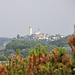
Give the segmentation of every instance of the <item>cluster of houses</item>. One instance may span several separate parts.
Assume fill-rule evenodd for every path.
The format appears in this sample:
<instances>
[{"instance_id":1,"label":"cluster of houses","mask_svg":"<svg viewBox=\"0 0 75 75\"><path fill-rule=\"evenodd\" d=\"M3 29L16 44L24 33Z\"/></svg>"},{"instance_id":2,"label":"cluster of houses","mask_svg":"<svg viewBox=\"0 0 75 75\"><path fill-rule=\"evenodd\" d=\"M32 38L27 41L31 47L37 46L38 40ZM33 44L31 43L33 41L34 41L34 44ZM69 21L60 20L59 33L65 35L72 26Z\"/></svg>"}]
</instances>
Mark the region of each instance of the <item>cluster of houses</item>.
<instances>
[{"instance_id":1,"label":"cluster of houses","mask_svg":"<svg viewBox=\"0 0 75 75\"><path fill-rule=\"evenodd\" d=\"M23 37L24 40L34 40L35 41L40 40L44 40L49 41L47 40L52 41L57 40L61 38L64 38L66 36L58 34L54 35L44 34L46 33L40 33L40 29L39 29L35 32L32 34L32 27L29 27L30 34Z\"/></svg>"}]
</instances>

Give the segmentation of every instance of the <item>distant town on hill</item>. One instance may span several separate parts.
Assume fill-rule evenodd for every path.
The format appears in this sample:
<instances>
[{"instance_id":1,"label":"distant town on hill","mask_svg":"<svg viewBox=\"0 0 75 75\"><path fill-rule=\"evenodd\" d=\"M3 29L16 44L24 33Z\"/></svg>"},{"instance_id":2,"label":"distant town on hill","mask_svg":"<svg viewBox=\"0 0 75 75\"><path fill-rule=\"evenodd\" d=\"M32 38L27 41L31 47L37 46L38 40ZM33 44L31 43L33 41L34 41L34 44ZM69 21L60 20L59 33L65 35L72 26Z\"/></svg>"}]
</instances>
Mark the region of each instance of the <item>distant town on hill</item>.
<instances>
[{"instance_id":1,"label":"distant town on hill","mask_svg":"<svg viewBox=\"0 0 75 75\"><path fill-rule=\"evenodd\" d=\"M13 38L16 39L20 39L28 41L34 40L35 41L41 40L39 41L46 41L44 42L48 41L51 41L58 40L58 39L66 37L65 35L61 35L59 34L53 35L42 33L41 34L39 27L37 31L33 33L32 31L32 27L29 27L29 35L22 36L21 37L18 33L16 37Z\"/></svg>"},{"instance_id":2,"label":"distant town on hill","mask_svg":"<svg viewBox=\"0 0 75 75\"><path fill-rule=\"evenodd\" d=\"M50 52L53 48L57 48L61 46L63 46L61 47L66 49L66 53L67 52L71 53L71 49L68 44L67 41L68 37L73 36L71 35L66 36L58 34L54 35L51 35L43 33L40 32L40 30L39 28L36 32L32 33L32 27L29 27L29 35L21 36L18 34L16 37L12 38L0 38L0 56L1 54L0 59L2 61L9 57L10 57L14 54L15 54L17 49L20 49L20 52L23 57L27 57L29 53L30 50L34 49L35 50L37 45L39 44L42 46L40 47L45 46L46 47L47 45L48 49L47 52Z\"/></svg>"},{"instance_id":3,"label":"distant town on hill","mask_svg":"<svg viewBox=\"0 0 75 75\"><path fill-rule=\"evenodd\" d=\"M21 35L17 34L18 35L12 38L0 38L0 49L1 49L5 48L8 43L12 42L12 40L18 40L31 41L43 41L44 43L56 41L57 39L57 41L61 39L65 39L67 36L59 34L52 35L40 32L40 31L39 27L38 30L34 32L33 31L32 27L29 27L29 34L24 36L19 36ZM75 32L75 24L74 26L74 34ZM68 36L70 36L69 34ZM53 42L53 44L54 44L54 43ZM60 45L61 45L61 44L60 43Z\"/></svg>"},{"instance_id":4,"label":"distant town on hill","mask_svg":"<svg viewBox=\"0 0 75 75\"><path fill-rule=\"evenodd\" d=\"M49 41L53 41L58 40L62 38L63 38L67 37L65 35L61 35L59 34L53 35L42 33L41 33L39 28L36 32L33 33L32 31L32 27L29 27L29 35L22 36L21 37L18 33L16 37L12 38L0 38L0 49L5 48L6 45L13 40L18 40L31 41L43 41L45 43Z\"/></svg>"}]
</instances>

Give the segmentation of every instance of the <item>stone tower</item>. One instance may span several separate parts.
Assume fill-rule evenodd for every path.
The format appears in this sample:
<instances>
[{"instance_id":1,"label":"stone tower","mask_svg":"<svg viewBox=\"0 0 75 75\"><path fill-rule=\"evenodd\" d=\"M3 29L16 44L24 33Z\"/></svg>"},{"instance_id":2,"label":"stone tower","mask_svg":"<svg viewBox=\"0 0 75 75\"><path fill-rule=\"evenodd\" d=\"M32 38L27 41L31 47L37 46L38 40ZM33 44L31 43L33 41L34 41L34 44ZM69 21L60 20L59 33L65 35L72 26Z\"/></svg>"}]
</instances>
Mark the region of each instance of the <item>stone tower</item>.
<instances>
[{"instance_id":1,"label":"stone tower","mask_svg":"<svg viewBox=\"0 0 75 75\"><path fill-rule=\"evenodd\" d=\"M29 27L29 34L32 35L32 27Z\"/></svg>"}]
</instances>

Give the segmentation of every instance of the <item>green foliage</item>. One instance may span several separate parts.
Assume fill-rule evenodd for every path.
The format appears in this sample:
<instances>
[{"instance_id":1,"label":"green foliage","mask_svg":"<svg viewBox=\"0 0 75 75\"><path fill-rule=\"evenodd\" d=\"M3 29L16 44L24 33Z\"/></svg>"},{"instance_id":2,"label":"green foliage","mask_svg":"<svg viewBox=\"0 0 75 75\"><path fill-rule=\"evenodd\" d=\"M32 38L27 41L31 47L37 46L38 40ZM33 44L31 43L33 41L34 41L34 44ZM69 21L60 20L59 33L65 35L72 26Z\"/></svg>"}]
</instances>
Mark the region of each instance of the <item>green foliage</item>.
<instances>
[{"instance_id":1,"label":"green foliage","mask_svg":"<svg viewBox=\"0 0 75 75\"><path fill-rule=\"evenodd\" d=\"M18 75L68 75L66 74L71 75L72 75L72 72L74 75L74 69L71 69L71 65L70 67L71 62L74 63L74 61L68 61L73 59L73 56L72 59L68 58L69 57L65 55L67 55L66 52L65 48L61 47L63 46L56 48L58 49L54 49L49 53L47 53L47 45L46 47L39 45L38 44L35 51L35 49L31 50L29 50L29 56L26 58L24 58L20 57L20 50L18 49L16 50L16 54L14 58L13 56L13 61L10 57L8 60L9 60L9 64L7 65L4 64L4 65L7 69L8 73L8 75L12 75L10 74L15 75L13 74ZM61 58L61 62L60 60Z\"/></svg>"},{"instance_id":2,"label":"green foliage","mask_svg":"<svg viewBox=\"0 0 75 75\"><path fill-rule=\"evenodd\" d=\"M14 40L12 41L7 44L5 49L0 50L0 55L3 55L7 57L8 59L8 57L12 57L13 54L16 54L16 50L20 49L20 55L24 56L22 57L27 57L29 54L29 48L31 50L35 48L37 44L39 44L43 45L44 43L40 41L30 41L18 40Z\"/></svg>"},{"instance_id":3,"label":"green foliage","mask_svg":"<svg viewBox=\"0 0 75 75\"><path fill-rule=\"evenodd\" d=\"M11 41L11 39L9 41L11 41L11 42L10 42L6 45L5 49L2 49L0 50L0 55L3 55L6 56L8 58L9 56L11 57L13 54L16 54L16 49L20 49L20 55L22 55L23 57L27 57L29 55L29 50L33 50L34 49L35 52L35 48L37 48L36 51L38 52L38 50L40 50L43 45L46 46L47 45L47 49L46 48L47 52L45 51L46 54L47 54L47 52L49 53L50 51L52 51L53 48L56 48L62 45L62 47L65 47L67 53L70 53L71 54L71 49L67 43L67 37L59 40L57 40L50 42L49 41L47 43L44 43L43 41L24 41L24 40L21 40L19 39L19 40L13 40ZM40 44L41 45L41 47L39 47L39 45L38 45L38 48L36 47L37 46L37 44ZM40 48L40 49L37 49ZM2 40L3 41L3 40ZM39 56L39 55L38 56Z\"/></svg>"},{"instance_id":4,"label":"green foliage","mask_svg":"<svg viewBox=\"0 0 75 75\"><path fill-rule=\"evenodd\" d=\"M11 41L13 39L7 38L0 38L0 49L6 48L4 47L4 43L7 43Z\"/></svg>"},{"instance_id":5,"label":"green foliage","mask_svg":"<svg viewBox=\"0 0 75 75\"><path fill-rule=\"evenodd\" d=\"M20 50L33 47L37 45L39 43L43 43L39 41L30 41L18 40L13 40L13 41L9 43L6 45L6 49L14 49L12 50L20 49Z\"/></svg>"},{"instance_id":6,"label":"green foliage","mask_svg":"<svg viewBox=\"0 0 75 75\"><path fill-rule=\"evenodd\" d=\"M0 56L0 61L6 61L7 58L5 56L1 55Z\"/></svg>"},{"instance_id":7,"label":"green foliage","mask_svg":"<svg viewBox=\"0 0 75 75\"><path fill-rule=\"evenodd\" d=\"M0 64L0 68L4 67L3 68L3 69L0 69L0 75L1 73L5 73L8 72L8 75L75 75L75 35L71 38L70 38L69 42L68 42L72 50L71 49L72 53L72 56L70 56L70 55L66 53L66 49L62 46L56 48L52 48L54 49L50 52L49 53L47 49L49 48L47 47L48 45L47 43L47 46L46 47L42 45L38 45L34 48L32 47L32 48L29 46L33 46L34 45L29 44L29 40L28 42L25 42L26 45L27 43L29 48L24 49L22 47L22 50L19 49L15 47L16 50L16 54L15 52L16 55L13 55L11 59L11 57L9 58L8 59L9 63L7 66L6 63L3 63L3 65ZM25 58L21 57L21 53L27 52L28 55L28 50L29 52L29 56ZM12 46L10 47L7 46L8 50L10 50L9 54L13 49L11 49L12 47L14 45L9 45ZM19 43L20 42L20 45L22 41L19 40L19 42L16 43ZM33 41L34 43L35 45L35 43L38 44L37 43ZM30 50L28 49L30 48L31 49ZM5 69L5 68L8 69L6 70ZM13 42L15 42L14 40ZM5 70L5 71L5 72L3 71Z\"/></svg>"},{"instance_id":8,"label":"green foliage","mask_svg":"<svg viewBox=\"0 0 75 75\"><path fill-rule=\"evenodd\" d=\"M48 45L54 45L58 47L62 46L63 47L69 46L68 45L67 40L67 36L66 38L61 38L61 39L49 42L48 41Z\"/></svg>"},{"instance_id":9,"label":"green foliage","mask_svg":"<svg viewBox=\"0 0 75 75\"><path fill-rule=\"evenodd\" d=\"M66 52L65 48L61 48L63 47L61 46L57 48L57 51L59 51L61 57L62 56L66 54Z\"/></svg>"},{"instance_id":10,"label":"green foliage","mask_svg":"<svg viewBox=\"0 0 75 75\"><path fill-rule=\"evenodd\" d=\"M16 55L20 55L20 49L17 49L16 51Z\"/></svg>"}]
</instances>

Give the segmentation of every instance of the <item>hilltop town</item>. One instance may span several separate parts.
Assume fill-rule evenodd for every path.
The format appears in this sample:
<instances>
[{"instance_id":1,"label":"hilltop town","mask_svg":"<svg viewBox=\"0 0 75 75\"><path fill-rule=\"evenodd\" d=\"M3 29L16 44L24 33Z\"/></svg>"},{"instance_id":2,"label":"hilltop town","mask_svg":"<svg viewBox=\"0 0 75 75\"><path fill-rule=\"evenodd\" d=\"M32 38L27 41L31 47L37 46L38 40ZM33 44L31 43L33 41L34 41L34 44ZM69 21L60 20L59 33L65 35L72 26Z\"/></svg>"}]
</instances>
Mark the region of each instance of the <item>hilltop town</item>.
<instances>
[{"instance_id":1,"label":"hilltop town","mask_svg":"<svg viewBox=\"0 0 75 75\"><path fill-rule=\"evenodd\" d=\"M41 41L46 41L44 42L49 41L51 41L58 40L58 39L66 37L65 35L61 35L59 34L53 35L42 33L41 34L39 27L37 31L33 33L32 30L33 30L32 27L29 27L29 35L21 36L18 34L17 35L14 39L20 39L28 41L32 41L32 40L36 41L40 40Z\"/></svg>"}]
</instances>

